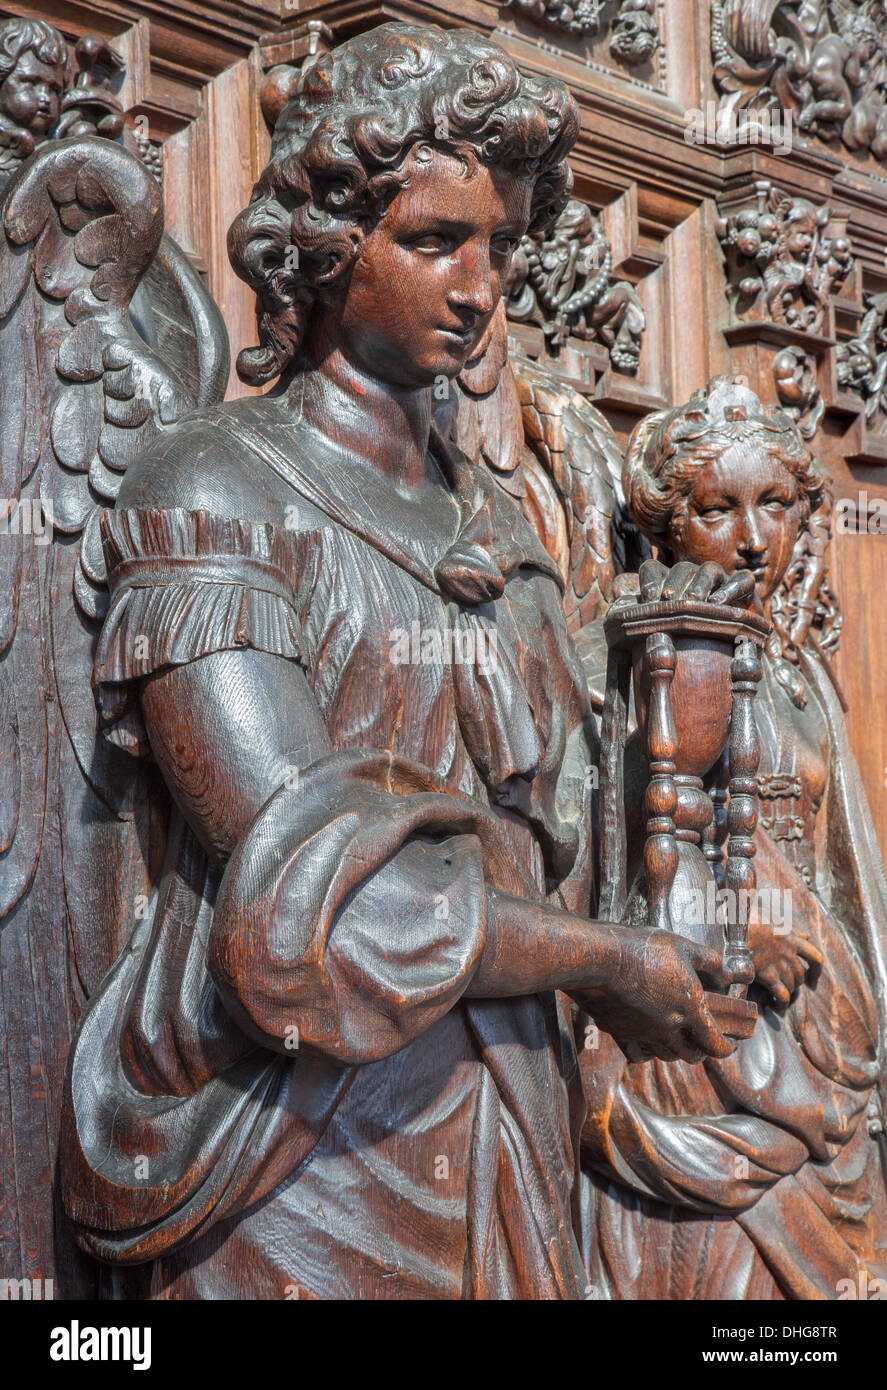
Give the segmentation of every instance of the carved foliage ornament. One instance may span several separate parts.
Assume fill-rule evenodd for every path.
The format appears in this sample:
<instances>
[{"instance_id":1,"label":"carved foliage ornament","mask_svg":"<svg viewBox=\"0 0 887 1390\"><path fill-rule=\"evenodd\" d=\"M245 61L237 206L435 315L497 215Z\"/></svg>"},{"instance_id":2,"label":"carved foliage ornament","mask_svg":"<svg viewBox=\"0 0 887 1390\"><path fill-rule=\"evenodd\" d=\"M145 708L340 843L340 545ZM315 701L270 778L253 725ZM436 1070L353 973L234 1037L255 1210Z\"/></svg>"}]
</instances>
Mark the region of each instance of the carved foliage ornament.
<instances>
[{"instance_id":1,"label":"carved foliage ornament","mask_svg":"<svg viewBox=\"0 0 887 1390\"><path fill-rule=\"evenodd\" d=\"M883 94L887 80L887 18L880 0L744 0L712 0L711 39L715 84L723 95L720 109L737 114L769 107L781 108L802 134L843 143L850 151L870 151L879 161L887 158L887 113Z\"/></svg>"},{"instance_id":2,"label":"carved foliage ornament","mask_svg":"<svg viewBox=\"0 0 887 1390\"><path fill-rule=\"evenodd\" d=\"M571 199L549 233L525 236L515 254L507 310L511 321L533 323L542 328L549 350L555 352L571 337L604 343L609 350L611 363L619 371L632 373L637 370L645 319L641 301L629 282L611 278L612 253L601 224L585 204Z\"/></svg>"}]
</instances>

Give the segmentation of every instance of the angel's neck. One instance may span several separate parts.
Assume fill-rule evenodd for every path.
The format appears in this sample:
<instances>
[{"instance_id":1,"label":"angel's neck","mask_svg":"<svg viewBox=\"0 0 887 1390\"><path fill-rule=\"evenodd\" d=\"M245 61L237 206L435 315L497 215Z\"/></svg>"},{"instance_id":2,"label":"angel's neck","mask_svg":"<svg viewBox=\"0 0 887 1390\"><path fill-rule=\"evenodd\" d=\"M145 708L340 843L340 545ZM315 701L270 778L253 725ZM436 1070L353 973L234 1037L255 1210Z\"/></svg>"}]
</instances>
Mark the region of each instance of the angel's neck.
<instances>
[{"instance_id":1,"label":"angel's neck","mask_svg":"<svg viewBox=\"0 0 887 1390\"><path fill-rule=\"evenodd\" d=\"M423 389L416 391L393 387L361 370L335 346L321 351L316 342L308 353L309 365L294 381L287 394L288 406L300 421L352 455L362 459L401 487L415 487L428 477L428 446L432 415L431 390Z\"/></svg>"}]
</instances>

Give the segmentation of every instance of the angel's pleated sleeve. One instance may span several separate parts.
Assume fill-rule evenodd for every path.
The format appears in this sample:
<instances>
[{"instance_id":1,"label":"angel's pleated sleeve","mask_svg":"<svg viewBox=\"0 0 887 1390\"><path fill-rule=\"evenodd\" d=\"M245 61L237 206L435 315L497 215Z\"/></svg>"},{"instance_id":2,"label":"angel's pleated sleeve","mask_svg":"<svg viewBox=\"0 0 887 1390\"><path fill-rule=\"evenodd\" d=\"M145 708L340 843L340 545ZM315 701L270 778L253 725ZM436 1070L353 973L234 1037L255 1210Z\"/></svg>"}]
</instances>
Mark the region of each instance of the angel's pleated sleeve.
<instances>
[{"instance_id":1,"label":"angel's pleated sleeve","mask_svg":"<svg viewBox=\"0 0 887 1390\"><path fill-rule=\"evenodd\" d=\"M102 537L112 599L103 627L94 666L94 686L107 737L134 752L149 752L138 708L138 681L146 676L218 651L256 649L298 662L302 652L286 541L274 525L221 517L205 511L131 509L103 514Z\"/></svg>"}]
</instances>

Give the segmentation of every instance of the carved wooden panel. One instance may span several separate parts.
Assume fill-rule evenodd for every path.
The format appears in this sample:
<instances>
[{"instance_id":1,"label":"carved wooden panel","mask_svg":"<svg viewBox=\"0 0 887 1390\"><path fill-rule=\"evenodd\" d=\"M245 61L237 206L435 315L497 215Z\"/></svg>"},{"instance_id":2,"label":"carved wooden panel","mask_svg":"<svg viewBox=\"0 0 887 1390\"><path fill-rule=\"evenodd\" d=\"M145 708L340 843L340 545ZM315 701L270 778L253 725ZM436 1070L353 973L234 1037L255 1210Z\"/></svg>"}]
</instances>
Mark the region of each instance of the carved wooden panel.
<instances>
[{"instance_id":1,"label":"carved wooden panel","mask_svg":"<svg viewBox=\"0 0 887 1390\"><path fill-rule=\"evenodd\" d=\"M0 1208L0 1265L89 1296L251 1297L836 1298L842 1280L875 1277L887 1218L877 1074L885 1056L886 645L875 615L887 564L887 218L881 5L721 0L688 16L678 0L316 0L46 0L0 10L53 25L0 70L0 424L0 1032L0 1169L13 1177ZM796 927L729 914L759 888L797 905ZM442 24L444 30L376 29L388 20ZM574 1157L586 1225L573 1227ZM395 1126L383 1095L405 1097ZM355 1132L382 1161L365 1165Z\"/></svg>"}]
</instances>

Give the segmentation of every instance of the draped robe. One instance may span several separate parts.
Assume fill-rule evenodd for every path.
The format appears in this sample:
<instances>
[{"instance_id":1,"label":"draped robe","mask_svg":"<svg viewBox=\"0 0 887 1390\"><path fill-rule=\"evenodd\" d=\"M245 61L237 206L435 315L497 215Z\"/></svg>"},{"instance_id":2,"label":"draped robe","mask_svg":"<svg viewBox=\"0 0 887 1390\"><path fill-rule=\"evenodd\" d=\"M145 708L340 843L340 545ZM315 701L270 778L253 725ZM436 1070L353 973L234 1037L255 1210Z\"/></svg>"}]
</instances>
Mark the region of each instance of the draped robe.
<instances>
[{"instance_id":1,"label":"draped robe","mask_svg":"<svg viewBox=\"0 0 887 1390\"><path fill-rule=\"evenodd\" d=\"M850 751L839 701L819 654L803 651L799 659L808 697L804 711L795 710L767 664L756 704L763 778L784 772L793 741L798 745L790 769L804 789L803 839L770 844L758 825L758 888L775 892L774 902L791 905L791 918L780 924L806 933L825 957L821 975L799 986L787 1007L776 1006L763 988L751 987L761 1013L754 1033L725 1061L629 1064L614 1040L602 1034L598 1051L580 1057L590 1107L583 1132L582 1242L593 1296L608 1299L833 1299L887 1290L887 1198L882 1103L887 1015L887 883L859 773ZM764 800L760 817L774 814Z\"/></svg>"},{"instance_id":2,"label":"draped robe","mask_svg":"<svg viewBox=\"0 0 887 1390\"><path fill-rule=\"evenodd\" d=\"M433 436L434 459L459 514L456 538L389 531L362 474L326 475L267 397L193 414L137 465L139 506L120 505L103 519L112 597L96 660L95 685L112 737L145 755L138 691L144 678L229 650L269 653L305 673L305 715L322 719L328 747L269 797L226 865L208 855L180 809L173 807L166 864L156 897L88 1009L71 1052L62 1135L62 1195L81 1244L100 1259L124 1265L152 1260L154 1297L578 1297L585 1281L574 1232L578 1139L583 1103L571 1031L555 993L491 1000L464 996L487 940L496 891L588 914L592 890L590 769L598 755L582 674L565 631L559 575L530 528L485 472ZM427 634L462 633L461 660ZM393 641L419 633L409 660L393 660ZM204 756L224 766L224 742Z\"/></svg>"}]
</instances>

